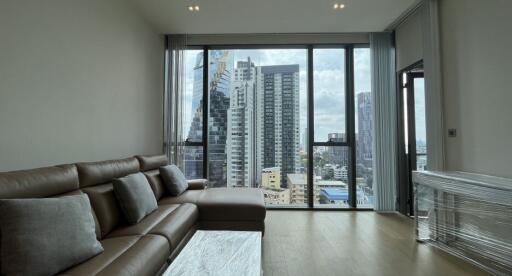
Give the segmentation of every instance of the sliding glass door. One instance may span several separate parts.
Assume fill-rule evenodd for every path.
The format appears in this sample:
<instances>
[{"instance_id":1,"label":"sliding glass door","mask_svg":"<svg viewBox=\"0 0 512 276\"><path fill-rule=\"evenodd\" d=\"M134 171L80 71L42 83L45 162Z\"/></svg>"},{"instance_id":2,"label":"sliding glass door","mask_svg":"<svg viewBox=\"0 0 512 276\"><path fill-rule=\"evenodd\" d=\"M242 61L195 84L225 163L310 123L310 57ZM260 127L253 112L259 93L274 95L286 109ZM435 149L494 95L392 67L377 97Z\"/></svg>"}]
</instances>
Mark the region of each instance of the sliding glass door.
<instances>
[{"instance_id":1,"label":"sliding glass door","mask_svg":"<svg viewBox=\"0 0 512 276\"><path fill-rule=\"evenodd\" d=\"M333 208L372 207L371 160L371 103L369 77L369 48L337 47L317 47L305 45L289 47L242 48L228 47L213 48L205 47L186 50L186 86L183 129L185 143L184 166L187 178L208 177L210 188L260 188L263 192L268 207L306 207ZM361 130L362 135L357 133L358 125ZM354 86L359 89L354 95Z\"/></svg>"}]
</instances>

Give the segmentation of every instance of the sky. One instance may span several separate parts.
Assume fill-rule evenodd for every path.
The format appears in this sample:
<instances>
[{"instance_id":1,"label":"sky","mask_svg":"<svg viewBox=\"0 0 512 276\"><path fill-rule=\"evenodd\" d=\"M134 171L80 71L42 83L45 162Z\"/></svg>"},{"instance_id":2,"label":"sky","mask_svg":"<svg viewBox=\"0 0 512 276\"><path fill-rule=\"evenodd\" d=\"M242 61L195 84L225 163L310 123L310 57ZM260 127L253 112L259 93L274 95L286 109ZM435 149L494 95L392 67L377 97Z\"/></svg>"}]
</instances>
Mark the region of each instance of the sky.
<instances>
[{"instance_id":1,"label":"sky","mask_svg":"<svg viewBox=\"0 0 512 276\"><path fill-rule=\"evenodd\" d=\"M315 141L320 142L326 141L328 133L339 132L345 133L345 62L343 49L315 49L313 53L314 79ZM275 65L298 64L300 69L300 113L300 124L301 140L307 125L307 49L244 49L242 50L233 50L235 66L237 61L244 60L249 56L256 66ZM354 50L355 84L355 93L371 91L370 60L370 53L368 48L363 48ZM193 69L197 54L202 50L189 50L185 56L186 72L186 80L185 119L184 126L189 126L192 116L190 107L187 108L187 102L190 106L194 79Z\"/></svg>"}]
</instances>

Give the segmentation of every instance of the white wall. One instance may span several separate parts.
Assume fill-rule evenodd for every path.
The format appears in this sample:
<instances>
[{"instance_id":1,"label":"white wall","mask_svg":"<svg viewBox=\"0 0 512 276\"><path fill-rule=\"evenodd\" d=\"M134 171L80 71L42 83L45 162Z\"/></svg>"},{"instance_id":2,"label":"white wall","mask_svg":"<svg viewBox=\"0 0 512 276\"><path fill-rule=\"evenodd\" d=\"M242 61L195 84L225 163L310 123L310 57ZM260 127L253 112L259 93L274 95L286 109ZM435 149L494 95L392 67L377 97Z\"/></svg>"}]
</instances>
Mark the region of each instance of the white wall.
<instances>
[{"instance_id":1,"label":"white wall","mask_svg":"<svg viewBox=\"0 0 512 276\"><path fill-rule=\"evenodd\" d=\"M135 11L126 0L1 0L0 13L0 171L23 169L69 162L111 159L146 153L150 154L162 152L163 37L157 34Z\"/></svg>"},{"instance_id":2,"label":"white wall","mask_svg":"<svg viewBox=\"0 0 512 276\"><path fill-rule=\"evenodd\" d=\"M399 71L423 59L423 43L422 18L421 9L418 9L395 29L396 64L397 62L396 70Z\"/></svg>"},{"instance_id":3,"label":"white wall","mask_svg":"<svg viewBox=\"0 0 512 276\"><path fill-rule=\"evenodd\" d=\"M457 128L457 138L447 138L447 169L474 172L507 177L512 177L512 80L511 74L512 58L512 38L511 34L512 18L509 13L512 9L512 0L441 0L440 15L442 40L441 45L442 50L445 128Z\"/></svg>"}]
</instances>

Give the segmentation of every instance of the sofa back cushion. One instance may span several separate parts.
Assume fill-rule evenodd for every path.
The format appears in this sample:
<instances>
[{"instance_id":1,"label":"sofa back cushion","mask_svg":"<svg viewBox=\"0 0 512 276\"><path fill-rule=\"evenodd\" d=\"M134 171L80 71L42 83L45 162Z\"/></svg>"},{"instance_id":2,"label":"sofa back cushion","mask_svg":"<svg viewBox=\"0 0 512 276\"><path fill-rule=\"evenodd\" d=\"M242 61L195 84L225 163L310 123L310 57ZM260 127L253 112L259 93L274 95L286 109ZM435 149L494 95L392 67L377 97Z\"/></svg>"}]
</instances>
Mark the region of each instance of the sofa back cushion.
<instances>
[{"instance_id":1,"label":"sofa back cushion","mask_svg":"<svg viewBox=\"0 0 512 276\"><path fill-rule=\"evenodd\" d=\"M0 173L0 199L31 198L40 198L53 196L70 192L78 189L79 185L78 179L77 168L73 165L63 165L59 166L47 167L34 169Z\"/></svg>"},{"instance_id":2,"label":"sofa back cushion","mask_svg":"<svg viewBox=\"0 0 512 276\"><path fill-rule=\"evenodd\" d=\"M0 242L3 246L0 250L1 260L0 275L52 275L84 261L102 252L103 248L96 237L94 221L88 197L82 193L81 195L67 196L56 198L32 199L6 199L0 200Z\"/></svg>"},{"instance_id":3,"label":"sofa back cushion","mask_svg":"<svg viewBox=\"0 0 512 276\"><path fill-rule=\"evenodd\" d=\"M122 178L116 179L113 182L114 193L118 201L126 220L130 224L135 224L142 220L146 216L158 208L157 202L153 192L145 176L141 173L137 173L135 174L129 175Z\"/></svg>"},{"instance_id":4,"label":"sofa back cushion","mask_svg":"<svg viewBox=\"0 0 512 276\"><path fill-rule=\"evenodd\" d=\"M140 170L144 172L147 171L154 170L160 168L160 167L168 165L168 159L166 155L140 155L136 156L140 164Z\"/></svg>"},{"instance_id":5,"label":"sofa back cushion","mask_svg":"<svg viewBox=\"0 0 512 276\"><path fill-rule=\"evenodd\" d=\"M114 229L121 225L125 223L123 214L117 201L113 189L112 183L88 187L82 190L88 195L93 209L100 227L101 237L102 239L104 237Z\"/></svg>"},{"instance_id":6,"label":"sofa back cushion","mask_svg":"<svg viewBox=\"0 0 512 276\"><path fill-rule=\"evenodd\" d=\"M111 183L114 179L123 177L127 175L139 172L139 161L134 157L130 158L95 162L80 163L76 164L78 170L79 180L79 184L81 188L97 185L108 183Z\"/></svg>"},{"instance_id":7,"label":"sofa back cushion","mask_svg":"<svg viewBox=\"0 0 512 276\"><path fill-rule=\"evenodd\" d=\"M174 196L178 196L184 192L188 189L188 182L185 176L181 170L175 165L169 165L160 168L159 170L164 184L166 188L170 195Z\"/></svg>"}]
</instances>

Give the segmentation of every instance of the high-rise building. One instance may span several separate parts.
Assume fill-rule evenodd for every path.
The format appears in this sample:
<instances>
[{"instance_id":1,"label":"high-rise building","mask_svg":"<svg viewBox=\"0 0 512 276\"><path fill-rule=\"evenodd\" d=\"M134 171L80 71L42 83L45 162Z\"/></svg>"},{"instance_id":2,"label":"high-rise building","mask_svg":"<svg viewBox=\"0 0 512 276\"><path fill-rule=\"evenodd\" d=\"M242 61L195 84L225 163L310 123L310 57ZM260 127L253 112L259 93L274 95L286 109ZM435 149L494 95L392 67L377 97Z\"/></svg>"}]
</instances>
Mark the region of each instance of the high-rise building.
<instances>
[{"instance_id":1,"label":"high-rise building","mask_svg":"<svg viewBox=\"0 0 512 276\"><path fill-rule=\"evenodd\" d=\"M371 167L372 159L372 117L372 113L371 92L362 92L357 95L358 128L357 153L356 151L358 162L362 164L367 167Z\"/></svg>"},{"instance_id":2,"label":"high-rise building","mask_svg":"<svg viewBox=\"0 0 512 276\"><path fill-rule=\"evenodd\" d=\"M342 166L348 166L348 160L349 160L348 156L349 152L347 147L337 146L329 146L331 147L327 147L328 156L328 160L326 160L328 163L337 165ZM346 140L346 135L343 133L329 133L328 136L328 141L333 142L345 142Z\"/></svg>"},{"instance_id":3,"label":"high-rise building","mask_svg":"<svg viewBox=\"0 0 512 276\"><path fill-rule=\"evenodd\" d=\"M226 50L215 50L210 52L209 71L208 77L209 79L209 97L208 138L208 174L209 186L214 187L225 187L227 184L227 168L226 143L228 131L228 118L227 114L230 104L230 94L231 81L233 70L233 58L232 51Z\"/></svg>"},{"instance_id":4,"label":"high-rise building","mask_svg":"<svg viewBox=\"0 0 512 276\"><path fill-rule=\"evenodd\" d=\"M203 133L203 105L202 101L203 93L203 53L201 52L197 54L193 70L194 74L193 81L193 91L191 108L185 107L193 112L191 124L186 137L186 140L190 142L201 142ZM203 151L202 147L185 147L184 152L184 170L185 176L189 179L203 178Z\"/></svg>"},{"instance_id":5,"label":"high-rise building","mask_svg":"<svg viewBox=\"0 0 512 276\"><path fill-rule=\"evenodd\" d=\"M299 65L276 65L274 66L262 66L257 68L258 79L257 80L257 104L258 128L257 147L257 171L260 172L265 168L276 167L281 167L281 187L286 188L286 175L289 173L295 173L300 164L299 101Z\"/></svg>"},{"instance_id":6,"label":"high-rise building","mask_svg":"<svg viewBox=\"0 0 512 276\"><path fill-rule=\"evenodd\" d=\"M255 106L254 97L255 99L256 88L255 84L256 70L254 65L248 57L248 61L238 61L233 76L230 92L230 106L228 113L227 156L227 183L228 187L257 187L256 176L256 165L253 159L255 156L256 146L255 141L256 125Z\"/></svg>"}]
</instances>

